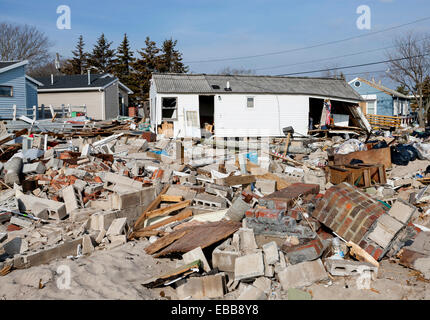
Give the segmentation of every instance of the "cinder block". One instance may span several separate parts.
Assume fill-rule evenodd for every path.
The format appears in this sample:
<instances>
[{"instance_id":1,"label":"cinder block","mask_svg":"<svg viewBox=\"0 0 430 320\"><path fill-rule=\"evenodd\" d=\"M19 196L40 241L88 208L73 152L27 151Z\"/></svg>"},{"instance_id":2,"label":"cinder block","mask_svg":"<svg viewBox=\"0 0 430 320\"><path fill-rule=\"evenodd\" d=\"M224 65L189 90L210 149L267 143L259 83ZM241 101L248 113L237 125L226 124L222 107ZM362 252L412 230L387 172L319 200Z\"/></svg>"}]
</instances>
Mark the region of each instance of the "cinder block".
<instances>
[{"instance_id":1,"label":"cinder block","mask_svg":"<svg viewBox=\"0 0 430 320\"><path fill-rule=\"evenodd\" d=\"M234 272L235 270L235 263L236 259L240 256L240 253L238 252L215 249L212 253L212 264L213 268L217 268L221 271L230 272Z\"/></svg>"},{"instance_id":2,"label":"cinder block","mask_svg":"<svg viewBox=\"0 0 430 320\"><path fill-rule=\"evenodd\" d=\"M378 269L377 267L369 263L365 262L356 261L340 259L326 259L324 264L327 270L331 275L336 276L353 276L362 274L365 270L371 272L373 278L375 279L377 275Z\"/></svg>"},{"instance_id":3,"label":"cinder block","mask_svg":"<svg viewBox=\"0 0 430 320\"><path fill-rule=\"evenodd\" d=\"M308 261L304 262L294 265L289 266L278 274L279 280L284 291L290 288L298 288L312 285L315 282L328 279L328 275L322 263L321 259L313 261Z\"/></svg>"},{"instance_id":4,"label":"cinder block","mask_svg":"<svg viewBox=\"0 0 430 320\"><path fill-rule=\"evenodd\" d=\"M247 228L240 228L238 232L240 239L239 244L240 242L240 247L241 251L248 252L249 252L258 248L257 244L256 243L253 229Z\"/></svg>"},{"instance_id":5,"label":"cinder block","mask_svg":"<svg viewBox=\"0 0 430 320\"><path fill-rule=\"evenodd\" d=\"M368 236L368 238L376 243L383 248L387 247L398 232L403 226L401 223L392 217L384 213L378 220L375 228Z\"/></svg>"},{"instance_id":6,"label":"cinder block","mask_svg":"<svg viewBox=\"0 0 430 320\"><path fill-rule=\"evenodd\" d=\"M235 280L240 280L251 279L260 276L264 276L264 264L262 251L257 253L254 253L236 258L235 263L235 270L234 268L235 276Z\"/></svg>"},{"instance_id":7,"label":"cinder block","mask_svg":"<svg viewBox=\"0 0 430 320\"><path fill-rule=\"evenodd\" d=\"M261 289L252 285L249 285L245 287L240 295L239 294L238 300L266 300L267 298L267 296L265 292Z\"/></svg>"},{"instance_id":8,"label":"cinder block","mask_svg":"<svg viewBox=\"0 0 430 320\"><path fill-rule=\"evenodd\" d=\"M279 261L279 256L278 247L275 241L274 241L267 243L262 246L263 251L265 256L265 258L268 264L274 264Z\"/></svg>"},{"instance_id":9,"label":"cinder block","mask_svg":"<svg viewBox=\"0 0 430 320\"><path fill-rule=\"evenodd\" d=\"M211 298L216 298L223 297L225 290L225 280L223 274L214 275L202 277L193 277L188 279L187 282L177 288L176 291L179 299L184 299L190 297L194 299Z\"/></svg>"},{"instance_id":10,"label":"cinder block","mask_svg":"<svg viewBox=\"0 0 430 320\"><path fill-rule=\"evenodd\" d=\"M393 205L388 212L388 214L392 217L396 219L404 224L407 224L413 214L417 209L416 207L411 205L400 199L398 199Z\"/></svg>"},{"instance_id":11,"label":"cinder block","mask_svg":"<svg viewBox=\"0 0 430 320\"><path fill-rule=\"evenodd\" d=\"M209 272L211 269L205 256L200 246L186 253L182 256L184 264L192 263L193 262L197 260L199 260L202 262L204 271Z\"/></svg>"},{"instance_id":12,"label":"cinder block","mask_svg":"<svg viewBox=\"0 0 430 320\"><path fill-rule=\"evenodd\" d=\"M123 217L125 218L118 218L112 221L112 222L109 228L106 233L106 237L120 235L125 232L126 222L127 224L127 218Z\"/></svg>"},{"instance_id":13,"label":"cinder block","mask_svg":"<svg viewBox=\"0 0 430 320\"><path fill-rule=\"evenodd\" d=\"M66 210L66 212L70 215L71 212L79 208L80 207L73 185L71 185L62 189L62 196L65 204Z\"/></svg>"},{"instance_id":14,"label":"cinder block","mask_svg":"<svg viewBox=\"0 0 430 320\"><path fill-rule=\"evenodd\" d=\"M324 245L319 238L315 239L300 245L292 246L282 245L282 249L289 263L293 264L297 264L305 261L309 261L314 260L320 257L324 250Z\"/></svg>"},{"instance_id":15,"label":"cinder block","mask_svg":"<svg viewBox=\"0 0 430 320\"><path fill-rule=\"evenodd\" d=\"M20 210L27 211L27 210L32 212L33 208L39 208L43 207L47 209L49 213L50 218L59 220L64 218L67 214L66 209L64 203L47 199L35 197L30 195L21 194L17 197Z\"/></svg>"},{"instance_id":16,"label":"cinder block","mask_svg":"<svg viewBox=\"0 0 430 320\"><path fill-rule=\"evenodd\" d=\"M24 164L23 169L23 173L26 174L30 174L34 173L41 174L45 173L46 169L46 168L42 162L37 162L35 163L30 163Z\"/></svg>"}]
</instances>

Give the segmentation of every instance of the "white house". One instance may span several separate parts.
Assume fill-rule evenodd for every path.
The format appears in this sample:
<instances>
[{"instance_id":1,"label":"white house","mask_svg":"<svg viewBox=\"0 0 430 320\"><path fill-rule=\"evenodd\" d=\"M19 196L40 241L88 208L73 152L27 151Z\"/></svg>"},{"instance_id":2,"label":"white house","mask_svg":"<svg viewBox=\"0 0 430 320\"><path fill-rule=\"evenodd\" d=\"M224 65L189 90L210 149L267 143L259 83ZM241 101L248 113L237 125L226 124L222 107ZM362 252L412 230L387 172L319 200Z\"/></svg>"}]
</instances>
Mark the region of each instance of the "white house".
<instances>
[{"instance_id":1,"label":"white house","mask_svg":"<svg viewBox=\"0 0 430 320\"><path fill-rule=\"evenodd\" d=\"M325 78L285 77L245 75L170 74L153 74L150 89L150 118L152 127L157 131L159 126L165 121L172 123L175 137L200 137L205 123L214 125L215 136L231 137L284 136L282 129L292 125L296 133L307 134L311 124L319 124L325 99L330 99L333 114L344 115L337 117L343 119L343 125L361 127L370 130L370 126L358 106L362 99L358 93L343 80Z\"/></svg>"}]
</instances>

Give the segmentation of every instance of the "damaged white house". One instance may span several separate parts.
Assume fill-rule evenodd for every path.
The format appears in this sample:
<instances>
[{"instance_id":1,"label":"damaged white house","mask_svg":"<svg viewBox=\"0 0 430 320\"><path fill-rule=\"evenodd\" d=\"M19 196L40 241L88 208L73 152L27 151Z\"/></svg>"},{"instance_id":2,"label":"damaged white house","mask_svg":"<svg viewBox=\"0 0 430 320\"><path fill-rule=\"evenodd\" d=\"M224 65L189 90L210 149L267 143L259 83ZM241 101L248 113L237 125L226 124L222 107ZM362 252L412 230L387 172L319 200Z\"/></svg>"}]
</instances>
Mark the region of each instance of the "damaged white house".
<instances>
[{"instance_id":1,"label":"damaged white house","mask_svg":"<svg viewBox=\"0 0 430 320\"><path fill-rule=\"evenodd\" d=\"M150 94L150 118L153 129L158 132L160 125L167 122L173 125L173 137L201 137L201 130L207 124L212 125L215 136L224 137L239 137L284 136L282 129L289 126L293 127L295 132L302 134L308 134L308 130L317 128L320 121L325 99L329 99L331 104L331 113L334 119L334 125L341 127L357 127L370 131L370 126L360 109L358 105L362 100L361 96L344 80L327 78L288 77L270 76L242 75L172 74L153 74L151 81Z\"/></svg>"}]
</instances>

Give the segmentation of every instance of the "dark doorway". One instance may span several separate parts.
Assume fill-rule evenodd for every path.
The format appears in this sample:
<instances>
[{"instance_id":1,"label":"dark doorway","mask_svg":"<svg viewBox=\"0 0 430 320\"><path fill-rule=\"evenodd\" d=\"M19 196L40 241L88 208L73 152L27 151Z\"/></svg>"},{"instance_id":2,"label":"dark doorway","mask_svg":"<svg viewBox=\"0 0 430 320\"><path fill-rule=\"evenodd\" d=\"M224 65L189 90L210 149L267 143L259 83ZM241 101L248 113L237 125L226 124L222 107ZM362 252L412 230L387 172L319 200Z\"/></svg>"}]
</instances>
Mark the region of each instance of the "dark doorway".
<instances>
[{"instance_id":1,"label":"dark doorway","mask_svg":"<svg viewBox=\"0 0 430 320\"><path fill-rule=\"evenodd\" d=\"M205 124L214 125L214 102L215 96L213 95L200 95L199 98L199 105L200 123L200 127L203 128L205 127Z\"/></svg>"}]
</instances>

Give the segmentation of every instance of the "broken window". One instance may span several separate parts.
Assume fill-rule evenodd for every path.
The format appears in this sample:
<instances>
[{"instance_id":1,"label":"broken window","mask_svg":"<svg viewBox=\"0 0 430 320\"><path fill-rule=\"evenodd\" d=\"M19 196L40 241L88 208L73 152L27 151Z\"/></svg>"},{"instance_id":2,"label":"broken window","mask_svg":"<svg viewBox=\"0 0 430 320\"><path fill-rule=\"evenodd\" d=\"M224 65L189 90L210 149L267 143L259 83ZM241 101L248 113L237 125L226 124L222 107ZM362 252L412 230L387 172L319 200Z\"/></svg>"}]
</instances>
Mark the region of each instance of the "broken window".
<instances>
[{"instance_id":1,"label":"broken window","mask_svg":"<svg viewBox=\"0 0 430 320\"><path fill-rule=\"evenodd\" d=\"M247 108L254 108L254 97L247 97Z\"/></svg>"},{"instance_id":2,"label":"broken window","mask_svg":"<svg viewBox=\"0 0 430 320\"><path fill-rule=\"evenodd\" d=\"M177 120L177 97L171 97L167 98L162 98L162 119L165 120Z\"/></svg>"}]
</instances>

